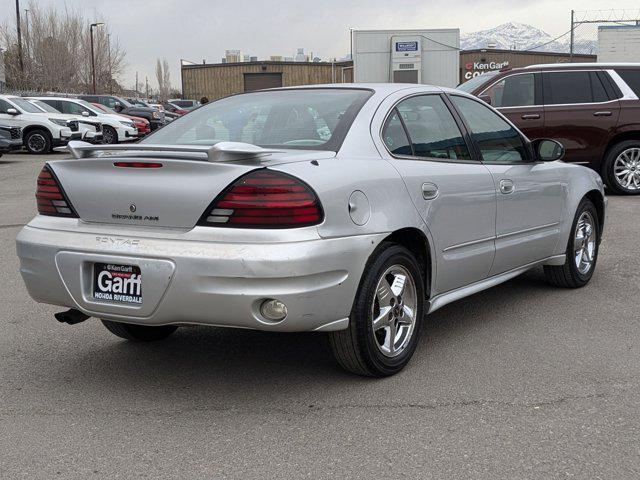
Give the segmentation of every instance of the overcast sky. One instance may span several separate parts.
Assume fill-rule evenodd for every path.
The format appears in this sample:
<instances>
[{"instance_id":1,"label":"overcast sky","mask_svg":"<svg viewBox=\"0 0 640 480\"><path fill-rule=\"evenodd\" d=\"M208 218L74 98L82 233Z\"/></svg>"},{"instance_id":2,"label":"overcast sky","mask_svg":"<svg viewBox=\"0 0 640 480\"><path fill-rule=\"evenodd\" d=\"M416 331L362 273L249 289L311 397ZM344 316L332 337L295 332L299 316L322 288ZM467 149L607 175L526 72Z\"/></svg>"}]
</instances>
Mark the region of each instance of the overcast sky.
<instances>
[{"instance_id":1,"label":"overcast sky","mask_svg":"<svg viewBox=\"0 0 640 480\"><path fill-rule=\"evenodd\" d=\"M240 49L244 53L264 58L270 55L292 56L298 46L324 59L343 56L349 52L349 27L365 29L374 28L400 29L409 28L460 28L462 34L495 26L508 21L528 23L556 36L570 29L570 9L591 10L605 8L638 8L637 1L624 0L605 3L601 0L538 0L534 1L504 0L274 0L266 1L230 0L36 0L38 4L50 4L82 10L87 17L108 23L111 33L119 38L127 53L126 60L128 67L122 82L128 87L135 83L135 71L139 71L141 82L147 74L151 84L156 85L154 73L156 57L166 57L170 64L173 84L180 85L180 58L195 61L219 62L226 49ZM0 0L0 22L15 22L15 0ZM29 0L21 0L21 9L27 8Z\"/></svg>"}]
</instances>

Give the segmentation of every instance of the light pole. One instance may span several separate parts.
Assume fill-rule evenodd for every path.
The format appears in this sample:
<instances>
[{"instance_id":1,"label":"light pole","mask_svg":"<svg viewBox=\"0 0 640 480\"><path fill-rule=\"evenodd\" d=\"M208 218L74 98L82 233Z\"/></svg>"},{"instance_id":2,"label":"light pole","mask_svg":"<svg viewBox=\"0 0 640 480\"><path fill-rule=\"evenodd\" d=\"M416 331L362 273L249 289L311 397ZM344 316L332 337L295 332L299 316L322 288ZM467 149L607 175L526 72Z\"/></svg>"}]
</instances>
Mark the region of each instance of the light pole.
<instances>
[{"instance_id":1,"label":"light pole","mask_svg":"<svg viewBox=\"0 0 640 480\"><path fill-rule=\"evenodd\" d=\"M108 50L108 57L109 77L108 82L109 90L109 94L112 94L112 71L111 56L110 35L111 34L107 34Z\"/></svg>"},{"instance_id":2,"label":"light pole","mask_svg":"<svg viewBox=\"0 0 640 480\"><path fill-rule=\"evenodd\" d=\"M97 23L92 23L90 26L90 32L91 54L92 80L93 86L93 94L96 94L96 84L95 65L94 48L93 29L105 24L102 21Z\"/></svg>"}]
</instances>

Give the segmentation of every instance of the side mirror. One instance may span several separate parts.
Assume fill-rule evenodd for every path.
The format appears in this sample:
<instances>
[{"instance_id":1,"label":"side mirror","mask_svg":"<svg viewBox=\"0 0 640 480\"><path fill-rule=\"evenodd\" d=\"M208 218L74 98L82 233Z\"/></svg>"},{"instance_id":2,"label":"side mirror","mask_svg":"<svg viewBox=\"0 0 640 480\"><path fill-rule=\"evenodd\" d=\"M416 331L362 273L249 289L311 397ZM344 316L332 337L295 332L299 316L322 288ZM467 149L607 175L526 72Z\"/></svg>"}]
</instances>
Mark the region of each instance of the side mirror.
<instances>
[{"instance_id":1,"label":"side mirror","mask_svg":"<svg viewBox=\"0 0 640 480\"><path fill-rule=\"evenodd\" d=\"M560 160L564 156L565 150L563 145L558 141L550 139L536 139L532 144L537 160L545 162L550 162Z\"/></svg>"},{"instance_id":2,"label":"side mirror","mask_svg":"<svg viewBox=\"0 0 640 480\"><path fill-rule=\"evenodd\" d=\"M491 96L487 95L482 95L478 97L478 98L483 101L489 105L493 104L492 103L492 101Z\"/></svg>"},{"instance_id":3,"label":"side mirror","mask_svg":"<svg viewBox=\"0 0 640 480\"><path fill-rule=\"evenodd\" d=\"M84 117L89 117L90 115L91 114L87 111L82 111L81 115Z\"/></svg>"},{"instance_id":4,"label":"side mirror","mask_svg":"<svg viewBox=\"0 0 640 480\"><path fill-rule=\"evenodd\" d=\"M6 111L7 114L14 116L19 115L19 111L14 108L8 108Z\"/></svg>"}]
</instances>

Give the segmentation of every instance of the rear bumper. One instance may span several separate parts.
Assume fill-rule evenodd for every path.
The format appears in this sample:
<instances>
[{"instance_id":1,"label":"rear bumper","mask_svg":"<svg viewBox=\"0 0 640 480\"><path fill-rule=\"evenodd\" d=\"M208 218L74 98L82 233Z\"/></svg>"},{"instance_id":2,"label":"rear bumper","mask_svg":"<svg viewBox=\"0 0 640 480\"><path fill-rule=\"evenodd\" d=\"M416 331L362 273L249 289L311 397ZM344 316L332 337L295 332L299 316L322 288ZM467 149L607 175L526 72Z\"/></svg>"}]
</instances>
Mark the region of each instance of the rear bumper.
<instances>
[{"instance_id":1,"label":"rear bumper","mask_svg":"<svg viewBox=\"0 0 640 480\"><path fill-rule=\"evenodd\" d=\"M298 230L295 238L288 242L285 232L282 238L267 242L255 243L230 242L226 232L214 241L202 241L203 236L218 234L205 227L197 227L188 232L172 233L161 239L149 229L114 235L114 227L82 227L65 231L49 227L59 225L82 225L76 220L37 217L19 233L16 241L21 273L29 293L36 301L77 309L91 316L118 321L148 325L183 324L198 324L280 331L336 330L346 328L354 297L367 259L384 234L321 239L314 227ZM143 305L118 305L94 299L92 295L94 262L139 266L143 275ZM278 324L261 317L259 309L262 300L274 298L286 303L288 316Z\"/></svg>"}]
</instances>

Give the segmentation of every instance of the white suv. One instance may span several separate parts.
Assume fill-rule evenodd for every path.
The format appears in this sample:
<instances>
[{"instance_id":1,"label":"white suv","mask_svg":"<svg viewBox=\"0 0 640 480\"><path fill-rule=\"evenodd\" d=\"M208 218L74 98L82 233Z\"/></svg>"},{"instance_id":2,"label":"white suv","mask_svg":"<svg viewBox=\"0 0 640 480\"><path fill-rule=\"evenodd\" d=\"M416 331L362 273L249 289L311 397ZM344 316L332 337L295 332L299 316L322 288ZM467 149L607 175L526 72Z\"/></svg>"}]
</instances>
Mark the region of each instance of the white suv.
<instances>
[{"instance_id":1,"label":"white suv","mask_svg":"<svg viewBox=\"0 0 640 480\"><path fill-rule=\"evenodd\" d=\"M114 114L108 114L103 112L88 102L80 99L59 97L35 97L39 100L43 101L62 113L76 115L80 115L87 118L94 118L102 124L103 143L116 143L134 140L138 138L138 131L133 122L127 118Z\"/></svg>"},{"instance_id":2,"label":"white suv","mask_svg":"<svg viewBox=\"0 0 640 480\"><path fill-rule=\"evenodd\" d=\"M76 122L79 126L79 130L81 133L81 140L92 143L102 143L102 126L100 122L96 120L90 119L77 115L63 114L51 106L37 99L24 97L45 113L50 113L64 116L72 125Z\"/></svg>"},{"instance_id":3,"label":"white suv","mask_svg":"<svg viewBox=\"0 0 640 480\"><path fill-rule=\"evenodd\" d=\"M82 135L78 123L70 123L64 115L49 113L45 113L24 98L14 96L0 95L0 123L12 127L20 127L22 131L23 144L30 153L40 154L49 153L53 147L66 145L71 140L81 139Z\"/></svg>"}]
</instances>

